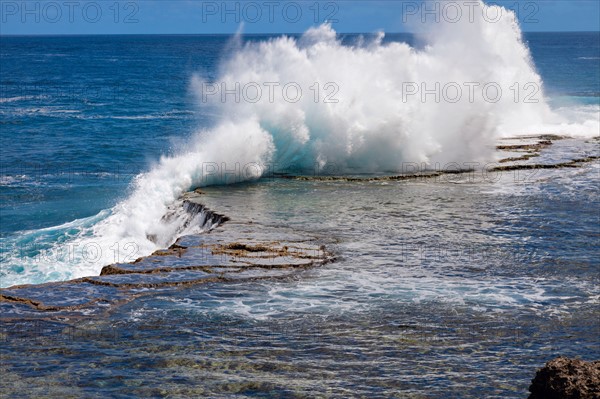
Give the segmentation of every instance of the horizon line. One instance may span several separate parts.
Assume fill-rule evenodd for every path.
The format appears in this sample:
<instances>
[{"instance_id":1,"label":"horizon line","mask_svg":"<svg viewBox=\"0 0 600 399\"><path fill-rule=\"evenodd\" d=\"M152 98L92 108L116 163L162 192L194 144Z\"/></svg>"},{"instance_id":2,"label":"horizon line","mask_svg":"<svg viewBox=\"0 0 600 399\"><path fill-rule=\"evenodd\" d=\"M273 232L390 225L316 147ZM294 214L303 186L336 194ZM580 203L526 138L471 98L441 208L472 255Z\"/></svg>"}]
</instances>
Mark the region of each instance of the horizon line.
<instances>
[{"instance_id":1,"label":"horizon line","mask_svg":"<svg viewBox=\"0 0 600 399\"><path fill-rule=\"evenodd\" d=\"M69 36L73 37L78 36L232 36L238 34L234 32L232 33L34 33L30 34L26 33L22 34L4 34L0 33L0 37L50 37ZM267 35L271 36L278 35L301 35L305 32L266 32L264 33L242 33L241 36L262 36ZM600 34L600 30L596 31L583 30L571 31L522 31L522 33L595 33ZM339 35L349 34L354 35L362 35L377 34L380 32L335 32ZM402 31L398 32L382 32L387 35L404 34L416 34L416 32Z\"/></svg>"}]
</instances>

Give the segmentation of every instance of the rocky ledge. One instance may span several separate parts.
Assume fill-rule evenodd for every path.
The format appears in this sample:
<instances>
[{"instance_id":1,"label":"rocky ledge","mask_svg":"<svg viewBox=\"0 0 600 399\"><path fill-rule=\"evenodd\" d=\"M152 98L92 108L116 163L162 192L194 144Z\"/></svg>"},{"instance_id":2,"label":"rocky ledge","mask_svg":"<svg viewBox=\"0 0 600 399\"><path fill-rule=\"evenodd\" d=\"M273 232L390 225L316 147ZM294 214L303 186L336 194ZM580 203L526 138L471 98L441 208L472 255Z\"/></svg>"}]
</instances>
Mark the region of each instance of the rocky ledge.
<instances>
[{"instance_id":1,"label":"rocky ledge","mask_svg":"<svg viewBox=\"0 0 600 399\"><path fill-rule=\"evenodd\" d=\"M211 200L197 191L184 195L180 204L186 211L196 215L201 208L203 224L209 219L211 228L204 233L180 237L173 245L130 263L119 263L106 266L102 269L100 276L90 276L69 281L36 285L16 286L0 290L0 312L2 319L38 317L71 317L96 314L140 296L201 284L247 280L286 278L300 270L325 264L333 260L333 256L317 238L285 227L266 226L256 221L246 220L238 213L236 217L230 218L212 211L203 202ZM219 206L215 202L210 206Z\"/></svg>"},{"instance_id":2,"label":"rocky ledge","mask_svg":"<svg viewBox=\"0 0 600 399\"><path fill-rule=\"evenodd\" d=\"M497 162L490 162L482 167L488 173L493 173L513 171L572 168L582 167L586 164L600 160L599 144L600 136L587 140L572 138L549 134L544 135L524 136L509 138L505 138L495 147L498 157ZM410 170L397 175L373 176L346 176L324 175L312 176L284 174L277 174L276 177L286 179L316 181L345 181L350 182L373 181L397 181L434 179L446 175L461 175L470 174L475 170L471 168L460 168L459 163L453 162L440 169L413 171L414 163L409 163Z\"/></svg>"},{"instance_id":3,"label":"rocky ledge","mask_svg":"<svg viewBox=\"0 0 600 399\"><path fill-rule=\"evenodd\" d=\"M528 399L600 399L600 361L588 362L577 359L571 359L564 357L559 357L547 363L538 371L529 389L531 393Z\"/></svg>"},{"instance_id":4,"label":"rocky ledge","mask_svg":"<svg viewBox=\"0 0 600 399\"><path fill-rule=\"evenodd\" d=\"M211 283L263 279L286 278L300 270L325 264L335 258L326 246L332 243L288 227L264 225L256 215L248 215L245 209L239 209L239 204L228 203L227 198L198 190L184 195L162 219L167 223L176 219L183 222L177 234L183 234L191 224L202 227L205 233L183 236L169 247L129 263L112 264L104 267L100 275L63 282L35 285L16 286L0 290L0 319L20 319L32 317L91 315L140 296L183 287ZM551 135L535 136L504 139L497 147L501 160L485 167L492 172L534 169L578 168L600 159L598 148L599 138L584 140ZM458 170L426 171L387 176L300 176L280 175L281 178L305 180L337 180L350 181L431 179L446 174L466 174L473 170ZM150 240L156 241L156 237L148 236Z\"/></svg>"}]
</instances>

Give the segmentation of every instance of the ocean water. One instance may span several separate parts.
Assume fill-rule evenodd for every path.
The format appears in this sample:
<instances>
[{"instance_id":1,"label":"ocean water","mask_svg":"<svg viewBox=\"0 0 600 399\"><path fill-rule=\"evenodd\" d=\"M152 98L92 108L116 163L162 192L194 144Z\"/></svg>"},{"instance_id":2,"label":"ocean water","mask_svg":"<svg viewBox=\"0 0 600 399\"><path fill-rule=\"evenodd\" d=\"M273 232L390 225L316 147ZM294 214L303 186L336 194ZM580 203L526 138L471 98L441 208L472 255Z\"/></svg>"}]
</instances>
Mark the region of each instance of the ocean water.
<instances>
[{"instance_id":1,"label":"ocean water","mask_svg":"<svg viewBox=\"0 0 600 399\"><path fill-rule=\"evenodd\" d=\"M44 324L45 338L24 356L20 340L5 339L4 371L13 393L20 389L88 397L121 394L131 397L172 396L328 397L523 397L534 369L558 354L598 359L599 248L598 163L522 175L507 173L494 180L461 176L405 182L296 181L274 177L272 173L369 176L396 173L409 164L428 170L451 163L495 161L494 147L503 136L548 133L570 136L553 156L594 153L597 144L583 143L600 132L600 36L598 32L523 34L499 23L491 32L480 26L425 35L336 35L329 26L317 28L300 37L234 36L131 36L0 37L1 174L0 179L1 286L59 281L98 273L105 264L136 259L173 243L178 227L158 223L170 204L183 192L200 186L225 207L267 225L283 225L329 241L338 261L282 280L209 285L146 297L114 309L107 318L78 326L92 334L57 348L52 323ZM497 82L505 91L500 102L462 100L455 104L414 96L404 102L397 99L405 82ZM298 83L305 91L300 101L220 101L220 95L201 98L215 82L262 82ZM510 88L514 82L539 88L535 103L516 101ZM468 49L452 47L475 29L482 32ZM318 102L309 87L320 84ZM134 254L124 250L125 243L135 243ZM102 253L86 253L92 242Z\"/></svg>"}]
</instances>

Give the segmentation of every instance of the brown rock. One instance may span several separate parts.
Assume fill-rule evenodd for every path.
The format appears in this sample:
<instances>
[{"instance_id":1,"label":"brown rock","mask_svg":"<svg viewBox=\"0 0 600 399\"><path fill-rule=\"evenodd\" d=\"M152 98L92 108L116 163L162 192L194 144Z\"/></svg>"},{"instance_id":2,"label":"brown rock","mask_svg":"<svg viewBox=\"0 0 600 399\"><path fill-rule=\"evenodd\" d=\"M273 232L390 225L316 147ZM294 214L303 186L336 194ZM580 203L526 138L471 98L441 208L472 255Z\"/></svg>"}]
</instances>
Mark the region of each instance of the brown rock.
<instances>
[{"instance_id":1,"label":"brown rock","mask_svg":"<svg viewBox=\"0 0 600 399\"><path fill-rule=\"evenodd\" d=\"M577 359L571 359L564 357L559 357L547 363L538 371L529 388L530 394L529 399L600 399L600 361L588 362Z\"/></svg>"}]
</instances>

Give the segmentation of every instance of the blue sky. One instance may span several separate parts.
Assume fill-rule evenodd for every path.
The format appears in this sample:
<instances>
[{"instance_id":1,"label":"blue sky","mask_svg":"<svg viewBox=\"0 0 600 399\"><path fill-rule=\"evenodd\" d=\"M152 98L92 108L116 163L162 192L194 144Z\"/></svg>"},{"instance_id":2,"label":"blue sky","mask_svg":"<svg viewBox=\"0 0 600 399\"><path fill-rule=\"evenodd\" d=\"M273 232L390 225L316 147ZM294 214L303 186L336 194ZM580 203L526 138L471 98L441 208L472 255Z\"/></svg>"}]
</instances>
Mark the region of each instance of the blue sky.
<instances>
[{"instance_id":1,"label":"blue sky","mask_svg":"<svg viewBox=\"0 0 600 399\"><path fill-rule=\"evenodd\" d=\"M380 30L387 32L400 32L413 31L408 20L432 22L436 18L453 21L457 18L468 18L468 12L484 12L471 0L414 1L394 0L303 1L273 0L212 1L190 0L66 0L14 1L0 0L0 34L219 34L236 32L243 22L243 33L299 33L328 19L338 32L372 32ZM524 31L600 31L600 0L564 0L502 1L493 2L516 11ZM457 4L462 5L462 16L457 15ZM487 15L491 21L495 15Z\"/></svg>"}]
</instances>

